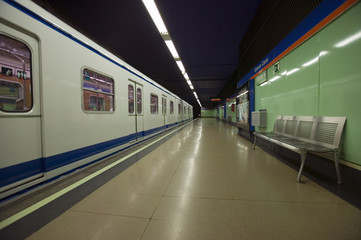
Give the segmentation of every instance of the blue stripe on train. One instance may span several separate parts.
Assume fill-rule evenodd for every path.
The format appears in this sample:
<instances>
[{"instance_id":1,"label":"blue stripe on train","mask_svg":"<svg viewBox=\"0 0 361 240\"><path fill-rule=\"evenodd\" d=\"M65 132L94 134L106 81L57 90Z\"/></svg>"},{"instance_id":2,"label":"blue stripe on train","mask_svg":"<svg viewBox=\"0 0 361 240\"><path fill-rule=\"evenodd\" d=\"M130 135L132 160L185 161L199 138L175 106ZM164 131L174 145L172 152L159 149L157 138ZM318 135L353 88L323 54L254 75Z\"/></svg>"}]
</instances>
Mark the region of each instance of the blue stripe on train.
<instances>
[{"instance_id":1,"label":"blue stripe on train","mask_svg":"<svg viewBox=\"0 0 361 240\"><path fill-rule=\"evenodd\" d=\"M96 144L67 152L44 158L40 158L23 163L0 169L0 188L5 186L13 183L42 173L51 171L78 161L117 147L136 139L136 134L132 134L127 136ZM141 132L141 135L144 137L160 132L165 129L179 124L178 122L176 123L164 126ZM123 149L112 153L107 156L108 157L117 153L123 150ZM100 158L92 162L95 162L104 158Z\"/></svg>"},{"instance_id":2,"label":"blue stripe on train","mask_svg":"<svg viewBox=\"0 0 361 240\"><path fill-rule=\"evenodd\" d=\"M43 158L38 158L40 159L37 159L20 164L0 169L0 187L2 187L21 180L24 179L28 178L35 175L40 174L43 172Z\"/></svg>"}]
</instances>

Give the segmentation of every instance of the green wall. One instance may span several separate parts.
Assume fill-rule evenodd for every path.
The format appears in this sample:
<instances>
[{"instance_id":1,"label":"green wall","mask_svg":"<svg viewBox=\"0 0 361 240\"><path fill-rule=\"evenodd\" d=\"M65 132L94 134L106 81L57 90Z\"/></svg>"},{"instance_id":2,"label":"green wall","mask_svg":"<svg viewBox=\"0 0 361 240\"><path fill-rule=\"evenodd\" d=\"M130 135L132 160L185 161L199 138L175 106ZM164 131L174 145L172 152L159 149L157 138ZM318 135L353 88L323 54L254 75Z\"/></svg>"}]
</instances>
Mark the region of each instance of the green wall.
<instances>
[{"instance_id":1,"label":"green wall","mask_svg":"<svg viewBox=\"0 0 361 240\"><path fill-rule=\"evenodd\" d=\"M215 109L211 110L203 109L201 111L201 117L207 118L212 117L210 118L214 117L215 118L217 114L217 110Z\"/></svg>"},{"instance_id":2,"label":"green wall","mask_svg":"<svg viewBox=\"0 0 361 240\"><path fill-rule=\"evenodd\" d=\"M353 163L361 165L360 147L361 143L361 27L361 4L359 3L353 7L279 61L280 69L279 73L273 74L273 66L267 69L267 83L256 87L255 92L256 96L255 101L256 110L261 109L267 109L267 128L256 128L256 131L272 131L275 117L279 115L318 116L346 116L347 120L344 132L345 141L342 158Z\"/></svg>"}]
</instances>

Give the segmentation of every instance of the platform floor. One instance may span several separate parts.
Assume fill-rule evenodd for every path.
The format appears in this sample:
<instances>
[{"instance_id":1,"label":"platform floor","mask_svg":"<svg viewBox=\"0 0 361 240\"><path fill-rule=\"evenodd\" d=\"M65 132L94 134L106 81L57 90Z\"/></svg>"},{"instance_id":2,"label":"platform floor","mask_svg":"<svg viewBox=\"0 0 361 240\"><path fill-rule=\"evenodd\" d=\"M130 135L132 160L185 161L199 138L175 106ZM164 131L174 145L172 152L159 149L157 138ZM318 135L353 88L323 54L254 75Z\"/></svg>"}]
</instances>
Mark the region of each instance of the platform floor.
<instances>
[{"instance_id":1,"label":"platform floor","mask_svg":"<svg viewBox=\"0 0 361 240\"><path fill-rule=\"evenodd\" d=\"M259 148L253 151L251 143L238 135L236 128L215 119L200 119L188 125L141 158L135 163L95 190L88 193L79 201L65 208L64 212L32 233L28 238L36 240L45 239L122 239L163 240L180 239L184 240L199 239L325 239L361 239L361 211L305 177L305 184L296 183L297 172ZM87 192L87 185L83 184L51 208L62 208L62 204L67 205L73 194ZM38 219L42 219L47 211L39 211ZM18 224L18 231L26 227L26 222L22 222L23 226Z\"/></svg>"}]
</instances>

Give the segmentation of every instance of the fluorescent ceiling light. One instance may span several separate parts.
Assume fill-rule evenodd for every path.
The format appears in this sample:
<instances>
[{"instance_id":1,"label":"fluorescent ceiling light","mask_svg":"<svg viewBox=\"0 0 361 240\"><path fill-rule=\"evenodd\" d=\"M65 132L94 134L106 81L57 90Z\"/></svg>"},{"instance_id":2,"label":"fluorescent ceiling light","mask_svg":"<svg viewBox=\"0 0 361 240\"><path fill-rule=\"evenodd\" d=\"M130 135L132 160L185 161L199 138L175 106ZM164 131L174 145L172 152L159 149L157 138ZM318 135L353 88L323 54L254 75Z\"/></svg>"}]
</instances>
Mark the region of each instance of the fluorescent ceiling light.
<instances>
[{"instance_id":1,"label":"fluorescent ceiling light","mask_svg":"<svg viewBox=\"0 0 361 240\"><path fill-rule=\"evenodd\" d=\"M182 73L182 74L186 74L185 71L184 65L183 65L182 61L178 60L176 62L178 66Z\"/></svg>"},{"instance_id":2,"label":"fluorescent ceiling light","mask_svg":"<svg viewBox=\"0 0 361 240\"><path fill-rule=\"evenodd\" d=\"M180 57L179 56L175 47L172 40L166 40L165 42L173 57L174 58L176 59Z\"/></svg>"},{"instance_id":3,"label":"fluorescent ceiling light","mask_svg":"<svg viewBox=\"0 0 361 240\"><path fill-rule=\"evenodd\" d=\"M335 47L339 48L348 45L353 42L361 38L361 31L359 32L354 34L339 42L335 44Z\"/></svg>"},{"instance_id":4,"label":"fluorescent ceiling light","mask_svg":"<svg viewBox=\"0 0 361 240\"><path fill-rule=\"evenodd\" d=\"M157 7L153 0L143 0L143 2L148 12L151 16L152 19L161 35L167 35L168 33L168 31L161 17Z\"/></svg>"},{"instance_id":5,"label":"fluorescent ceiling light","mask_svg":"<svg viewBox=\"0 0 361 240\"><path fill-rule=\"evenodd\" d=\"M143 2L152 19L161 35L178 66L180 70L187 82L189 86L193 91L192 91L194 94L200 106L201 108L202 106L198 99L198 97L191 82L183 64L180 59L179 55L177 51L165 25L164 22L161 17L157 7L154 1L155 0L143 0Z\"/></svg>"}]
</instances>

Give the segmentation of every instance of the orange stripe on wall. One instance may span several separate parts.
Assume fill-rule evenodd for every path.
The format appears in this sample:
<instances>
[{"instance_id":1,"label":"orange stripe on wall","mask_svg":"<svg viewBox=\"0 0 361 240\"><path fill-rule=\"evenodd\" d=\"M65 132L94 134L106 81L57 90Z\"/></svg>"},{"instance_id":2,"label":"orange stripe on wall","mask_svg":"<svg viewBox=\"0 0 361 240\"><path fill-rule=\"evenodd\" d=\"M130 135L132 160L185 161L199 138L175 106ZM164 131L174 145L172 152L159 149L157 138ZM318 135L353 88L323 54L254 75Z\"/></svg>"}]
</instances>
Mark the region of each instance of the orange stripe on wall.
<instances>
[{"instance_id":1,"label":"orange stripe on wall","mask_svg":"<svg viewBox=\"0 0 361 240\"><path fill-rule=\"evenodd\" d=\"M290 46L273 60L251 77L252 80L256 77L266 69L275 63L290 52L300 45L309 38L336 18L348 9L353 5L359 1L360 0L348 0L336 9L319 23L309 31Z\"/></svg>"}]
</instances>

